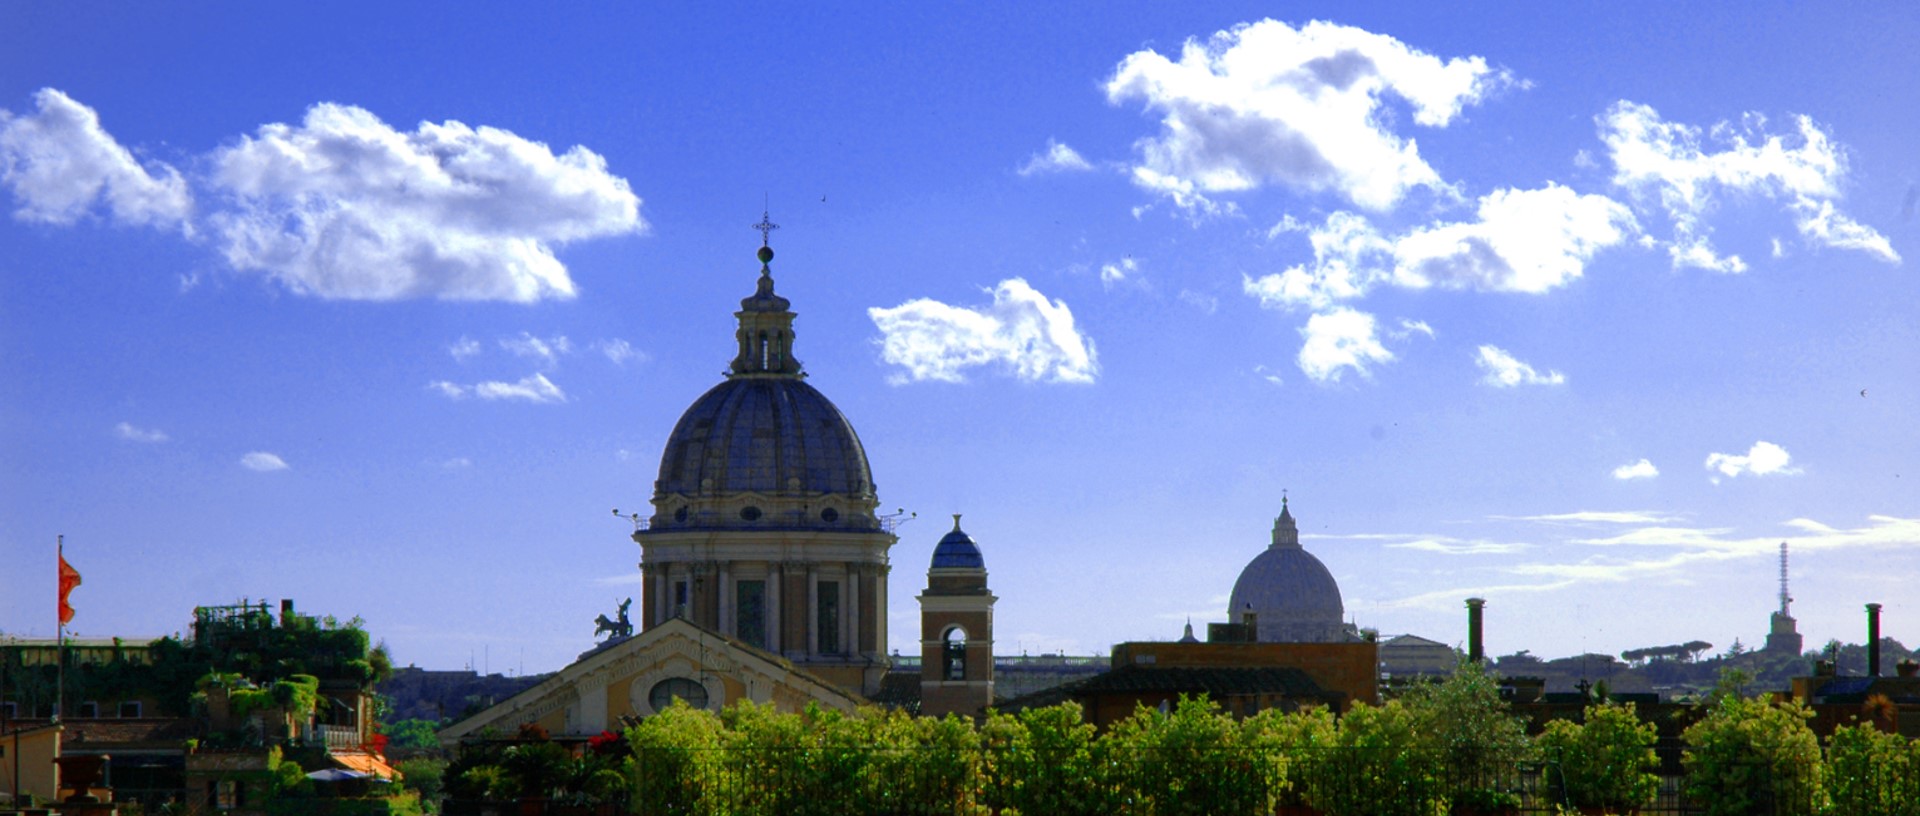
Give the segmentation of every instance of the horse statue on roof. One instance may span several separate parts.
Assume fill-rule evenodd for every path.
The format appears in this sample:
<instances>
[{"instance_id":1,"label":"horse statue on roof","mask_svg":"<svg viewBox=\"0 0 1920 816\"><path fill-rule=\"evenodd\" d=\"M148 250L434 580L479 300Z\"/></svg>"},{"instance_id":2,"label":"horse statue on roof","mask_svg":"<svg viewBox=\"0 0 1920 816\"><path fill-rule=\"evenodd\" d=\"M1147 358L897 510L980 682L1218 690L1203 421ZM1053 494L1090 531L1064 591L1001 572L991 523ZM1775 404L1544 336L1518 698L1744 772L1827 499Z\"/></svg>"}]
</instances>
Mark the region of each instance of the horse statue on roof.
<instances>
[{"instance_id":1,"label":"horse statue on roof","mask_svg":"<svg viewBox=\"0 0 1920 816\"><path fill-rule=\"evenodd\" d=\"M618 606L617 618L611 619L604 614L597 615L596 622L595 636L608 633L610 640L624 639L632 636L634 629L629 617L628 611L633 599L629 597Z\"/></svg>"}]
</instances>

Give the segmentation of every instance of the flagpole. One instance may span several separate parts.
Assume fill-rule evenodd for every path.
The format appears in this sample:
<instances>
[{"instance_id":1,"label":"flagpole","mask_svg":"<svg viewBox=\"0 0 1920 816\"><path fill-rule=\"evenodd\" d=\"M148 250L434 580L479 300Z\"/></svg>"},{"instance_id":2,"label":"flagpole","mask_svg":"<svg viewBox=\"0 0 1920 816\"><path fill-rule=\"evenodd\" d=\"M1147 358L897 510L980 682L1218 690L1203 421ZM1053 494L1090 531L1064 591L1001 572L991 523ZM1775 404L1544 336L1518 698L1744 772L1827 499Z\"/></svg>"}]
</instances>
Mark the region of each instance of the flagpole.
<instances>
[{"instance_id":1,"label":"flagpole","mask_svg":"<svg viewBox=\"0 0 1920 816\"><path fill-rule=\"evenodd\" d=\"M56 615L60 618L58 628L56 658L57 658L56 683L56 696L52 719L52 723L58 723L62 718L64 707L64 696L65 642L65 616ZM57 535L57 557L59 565L64 565L64 535Z\"/></svg>"}]
</instances>

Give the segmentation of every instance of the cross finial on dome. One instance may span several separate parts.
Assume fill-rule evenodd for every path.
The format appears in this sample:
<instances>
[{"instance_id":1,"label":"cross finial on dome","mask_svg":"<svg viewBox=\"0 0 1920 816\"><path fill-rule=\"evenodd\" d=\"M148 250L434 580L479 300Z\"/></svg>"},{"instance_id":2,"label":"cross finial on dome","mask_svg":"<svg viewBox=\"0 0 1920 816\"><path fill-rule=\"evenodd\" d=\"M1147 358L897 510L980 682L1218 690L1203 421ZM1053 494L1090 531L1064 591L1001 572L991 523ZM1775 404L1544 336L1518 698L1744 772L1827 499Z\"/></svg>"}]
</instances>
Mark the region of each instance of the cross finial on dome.
<instances>
[{"instance_id":1,"label":"cross finial on dome","mask_svg":"<svg viewBox=\"0 0 1920 816\"><path fill-rule=\"evenodd\" d=\"M761 231L763 236L763 247L770 247L770 232L779 228L779 225L771 222L769 214L767 210L763 210L763 217L760 222L752 225L752 228Z\"/></svg>"}]
</instances>

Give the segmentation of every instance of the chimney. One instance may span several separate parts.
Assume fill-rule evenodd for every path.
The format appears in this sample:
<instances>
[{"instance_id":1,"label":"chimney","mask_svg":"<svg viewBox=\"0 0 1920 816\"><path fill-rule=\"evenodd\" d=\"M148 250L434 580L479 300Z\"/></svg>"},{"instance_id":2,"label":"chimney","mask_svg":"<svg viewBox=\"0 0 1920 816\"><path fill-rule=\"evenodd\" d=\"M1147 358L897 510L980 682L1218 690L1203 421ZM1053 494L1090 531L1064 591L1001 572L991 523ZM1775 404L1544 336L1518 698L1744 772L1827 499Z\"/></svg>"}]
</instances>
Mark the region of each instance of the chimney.
<instances>
[{"instance_id":1,"label":"chimney","mask_svg":"<svg viewBox=\"0 0 1920 816\"><path fill-rule=\"evenodd\" d=\"M1882 605L1878 603L1870 603L1865 606L1868 615L1867 652L1867 676L1877 678L1880 674L1880 613Z\"/></svg>"},{"instance_id":2,"label":"chimney","mask_svg":"<svg viewBox=\"0 0 1920 816\"><path fill-rule=\"evenodd\" d=\"M294 615L294 603L292 599L282 599L280 603L280 609L281 627L287 627L291 626Z\"/></svg>"},{"instance_id":3,"label":"chimney","mask_svg":"<svg viewBox=\"0 0 1920 816\"><path fill-rule=\"evenodd\" d=\"M1483 637L1483 608L1486 600L1479 598L1469 598L1466 602L1468 610L1468 659L1478 664L1484 660Z\"/></svg>"}]
</instances>

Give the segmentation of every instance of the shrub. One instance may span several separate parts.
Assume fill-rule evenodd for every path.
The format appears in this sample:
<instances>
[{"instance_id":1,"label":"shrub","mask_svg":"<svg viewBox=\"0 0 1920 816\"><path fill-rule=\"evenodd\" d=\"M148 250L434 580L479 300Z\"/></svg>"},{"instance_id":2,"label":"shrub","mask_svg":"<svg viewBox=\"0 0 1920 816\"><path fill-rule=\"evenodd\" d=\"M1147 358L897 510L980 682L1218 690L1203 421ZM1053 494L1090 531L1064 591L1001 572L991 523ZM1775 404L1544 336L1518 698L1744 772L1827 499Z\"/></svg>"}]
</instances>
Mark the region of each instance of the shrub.
<instances>
[{"instance_id":1,"label":"shrub","mask_svg":"<svg viewBox=\"0 0 1920 816\"><path fill-rule=\"evenodd\" d=\"M690 708L677 699L668 709L644 720L627 731L627 739L636 751L633 766L634 808L642 814L693 814L707 812L701 809L713 777L708 767L716 762L721 734L720 720L708 712Z\"/></svg>"},{"instance_id":2,"label":"shrub","mask_svg":"<svg viewBox=\"0 0 1920 816\"><path fill-rule=\"evenodd\" d=\"M1536 741L1544 757L1558 767L1570 805L1577 807L1606 809L1612 812L1628 812L1652 802L1658 792L1657 759L1652 747L1658 739L1654 724L1641 722L1631 706L1602 704L1587 707L1583 724L1560 719L1550 722Z\"/></svg>"},{"instance_id":3,"label":"shrub","mask_svg":"<svg viewBox=\"0 0 1920 816\"><path fill-rule=\"evenodd\" d=\"M1799 816L1818 812L1823 803L1821 750L1807 722L1813 713L1800 702L1777 706L1756 698L1745 698L1732 690L1738 678L1731 679L1707 701L1708 713L1683 733L1690 749L1683 759L1686 794L1711 816L1732 816L1760 810L1782 816Z\"/></svg>"},{"instance_id":4,"label":"shrub","mask_svg":"<svg viewBox=\"0 0 1920 816\"><path fill-rule=\"evenodd\" d=\"M397 763L395 767L400 773L405 787L418 793L423 808L429 812L438 812L440 799L445 787L445 772L448 764L442 760L422 757L404 760Z\"/></svg>"},{"instance_id":5,"label":"shrub","mask_svg":"<svg viewBox=\"0 0 1920 816\"><path fill-rule=\"evenodd\" d=\"M1285 785L1285 759L1280 755L1248 750L1243 743L1241 727L1210 700L1182 697L1169 714L1140 706L1132 717L1116 725L1107 737L1117 753L1133 763L1123 788L1132 791L1136 812L1158 816L1212 816L1216 814L1271 814L1279 791Z\"/></svg>"},{"instance_id":6,"label":"shrub","mask_svg":"<svg viewBox=\"0 0 1920 816\"><path fill-rule=\"evenodd\" d=\"M1266 709L1243 723L1244 739L1250 749L1278 754L1286 758L1284 783L1275 791L1280 804L1321 806L1329 786L1330 751L1334 750L1338 737L1334 719L1326 707L1314 707L1286 714L1278 709Z\"/></svg>"},{"instance_id":7,"label":"shrub","mask_svg":"<svg viewBox=\"0 0 1920 816\"><path fill-rule=\"evenodd\" d=\"M1827 751L1827 789L1834 814L1877 814L1883 816L1914 816L1920 813L1920 744L1896 734L1884 733L1869 724L1856 724L1837 729L1830 740Z\"/></svg>"},{"instance_id":8,"label":"shrub","mask_svg":"<svg viewBox=\"0 0 1920 816\"><path fill-rule=\"evenodd\" d=\"M1095 738L1095 728L1082 719L1082 709L1077 703L1069 702L1049 707L1024 710L1015 715L990 712L981 736L988 780L986 799L993 808L1038 816L1046 814L1101 816L1118 810L1108 779L1108 744Z\"/></svg>"},{"instance_id":9,"label":"shrub","mask_svg":"<svg viewBox=\"0 0 1920 816\"><path fill-rule=\"evenodd\" d=\"M1316 806L1333 816L1426 816L1444 811L1446 802L1439 779L1442 766L1420 729L1427 723L1399 700L1380 706L1356 704L1339 720L1334 751L1328 752L1324 772L1327 784L1317 790Z\"/></svg>"}]
</instances>

